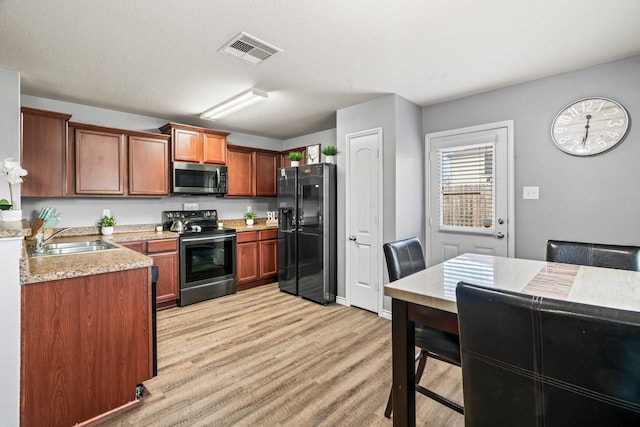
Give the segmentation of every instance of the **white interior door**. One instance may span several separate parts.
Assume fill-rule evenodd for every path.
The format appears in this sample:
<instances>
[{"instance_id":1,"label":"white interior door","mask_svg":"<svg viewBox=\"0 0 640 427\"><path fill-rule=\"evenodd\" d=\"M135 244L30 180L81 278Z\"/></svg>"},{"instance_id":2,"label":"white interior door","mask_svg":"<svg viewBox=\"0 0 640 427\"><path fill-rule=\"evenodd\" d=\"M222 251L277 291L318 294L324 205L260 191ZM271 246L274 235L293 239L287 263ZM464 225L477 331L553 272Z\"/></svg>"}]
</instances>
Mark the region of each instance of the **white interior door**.
<instances>
[{"instance_id":1,"label":"white interior door","mask_svg":"<svg viewBox=\"0 0 640 427\"><path fill-rule=\"evenodd\" d=\"M376 313L380 312L381 290L381 242L380 217L382 210L380 206L380 196L382 167L379 153L382 137L382 129L376 129L347 135L346 142L348 149L347 212L348 218L347 235L349 239L347 254L348 299L350 304Z\"/></svg>"},{"instance_id":2,"label":"white interior door","mask_svg":"<svg viewBox=\"0 0 640 427\"><path fill-rule=\"evenodd\" d=\"M427 135L427 156L428 166L427 183L428 241L428 264L433 265L464 253L477 253L504 256L513 256L513 196L512 149L512 121Z\"/></svg>"}]
</instances>

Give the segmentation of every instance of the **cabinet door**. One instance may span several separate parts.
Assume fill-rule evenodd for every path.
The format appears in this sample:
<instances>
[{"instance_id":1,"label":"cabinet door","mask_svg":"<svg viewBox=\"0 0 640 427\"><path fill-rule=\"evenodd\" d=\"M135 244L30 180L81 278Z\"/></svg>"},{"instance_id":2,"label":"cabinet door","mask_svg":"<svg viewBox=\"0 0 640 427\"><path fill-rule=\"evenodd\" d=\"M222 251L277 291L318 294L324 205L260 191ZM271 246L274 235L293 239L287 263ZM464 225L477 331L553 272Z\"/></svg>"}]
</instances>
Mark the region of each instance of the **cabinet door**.
<instances>
[{"instance_id":1,"label":"cabinet door","mask_svg":"<svg viewBox=\"0 0 640 427\"><path fill-rule=\"evenodd\" d=\"M153 259L154 264L158 266L158 280L156 284L156 300L158 304L168 301L176 301L179 297L178 270L178 255L176 251L172 253L152 254L148 254L149 257Z\"/></svg>"},{"instance_id":2,"label":"cabinet door","mask_svg":"<svg viewBox=\"0 0 640 427\"><path fill-rule=\"evenodd\" d=\"M22 184L22 196L49 197L58 197L67 195L65 168L66 162L68 122L70 115L25 108L22 108L21 155L21 164L28 172L28 176Z\"/></svg>"},{"instance_id":3,"label":"cabinet door","mask_svg":"<svg viewBox=\"0 0 640 427\"><path fill-rule=\"evenodd\" d=\"M260 277L263 278L270 276L273 276L277 274L277 240L265 240L259 242L259 255Z\"/></svg>"},{"instance_id":4,"label":"cabinet door","mask_svg":"<svg viewBox=\"0 0 640 427\"><path fill-rule=\"evenodd\" d=\"M169 162L168 141L165 139L156 139L148 137L130 136L128 153L129 161L129 194L134 195L149 195L162 196L169 195Z\"/></svg>"},{"instance_id":5,"label":"cabinet door","mask_svg":"<svg viewBox=\"0 0 640 427\"><path fill-rule=\"evenodd\" d=\"M125 148L124 135L83 129L75 129L75 161L76 183L75 194L97 194L124 195Z\"/></svg>"},{"instance_id":6,"label":"cabinet door","mask_svg":"<svg viewBox=\"0 0 640 427\"><path fill-rule=\"evenodd\" d=\"M228 147L227 152L228 180L228 190L227 195L232 196L252 196L255 194L254 187L255 180L254 169L254 151L237 147Z\"/></svg>"},{"instance_id":7,"label":"cabinet door","mask_svg":"<svg viewBox=\"0 0 640 427\"><path fill-rule=\"evenodd\" d=\"M259 278L258 261L258 242L251 242L247 243L237 244L237 283L240 284L252 281Z\"/></svg>"},{"instance_id":8,"label":"cabinet door","mask_svg":"<svg viewBox=\"0 0 640 427\"><path fill-rule=\"evenodd\" d=\"M227 147L226 140L226 136L204 132L202 135L203 141L203 163L226 164Z\"/></svg>"},{"instance_id":9,"label":"cabinet door","mask_svg":"<svg viewBox=\"0 0 640 427\"><path fill-rule=\"evenodd\" d=\"M258 151L256 153L255 169L256 181L256 196L277 196L277 180L276 176L278 160L276 153L270 153Z\"/></svg>"},{"instance_id":10,"label":"cabinet door","mask_svg":"<svg viewBox=\"0 0 640 427\"><path fill-rule=\"evenodd\" d=\"M22 321L21 326L21 403L20 414L22 426L44 426L49 425L72 426L134 401L135 386L152 377L152 350L150 286L150 268L143 268L32 284L21 288Z\"/></svg>"},{"instance_id":11,"label":"cabinet door","mask_svg":"<svg viewBox=\"0 0 640 427\"><path fill-rule=\"evenodd\" d=\"M200 162L201 160L201 146L202 144L200 132L182 129L173 129L173 157L175 161Z\"/></svg>"}]
</instances>

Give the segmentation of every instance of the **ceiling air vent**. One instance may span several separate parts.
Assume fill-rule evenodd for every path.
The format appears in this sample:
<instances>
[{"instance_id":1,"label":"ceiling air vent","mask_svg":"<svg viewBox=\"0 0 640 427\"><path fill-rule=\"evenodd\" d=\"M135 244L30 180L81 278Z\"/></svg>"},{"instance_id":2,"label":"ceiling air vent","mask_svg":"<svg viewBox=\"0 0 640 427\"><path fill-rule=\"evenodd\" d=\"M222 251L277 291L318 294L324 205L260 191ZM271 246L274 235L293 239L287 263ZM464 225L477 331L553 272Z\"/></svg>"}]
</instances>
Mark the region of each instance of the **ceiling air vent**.
<instances>
[{"instance_id":1,"label":"ceiling air vent","mask_svg":"<svg viewBox=\"0 0 640 427\"><path fill-rule=\"evenodd\" d=\"M282 50L256 38L246 33L241 32L221 48L220 50L255 64L261 62L277 53L282 52Z\"/></svg>"}]
</instances>

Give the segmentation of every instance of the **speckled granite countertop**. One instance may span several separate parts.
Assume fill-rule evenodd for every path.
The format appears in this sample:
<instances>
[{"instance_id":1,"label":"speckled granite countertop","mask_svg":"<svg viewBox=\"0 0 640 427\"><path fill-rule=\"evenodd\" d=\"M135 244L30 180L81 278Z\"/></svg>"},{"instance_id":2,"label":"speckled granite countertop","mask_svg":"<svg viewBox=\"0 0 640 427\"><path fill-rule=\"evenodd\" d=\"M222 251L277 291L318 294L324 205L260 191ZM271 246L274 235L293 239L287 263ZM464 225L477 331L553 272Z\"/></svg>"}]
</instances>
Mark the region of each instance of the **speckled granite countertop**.
<instances>
[{"instance_id":1,"label":"speckled granite countertop","mask_svg":"<svg viewBox=\"0 0 640 427\"><path fill-rule=\"evenodd\" d=\"M246 226L245 220L241 219L233 220L223 220L224 226L226 228L234 228L237 232L252 231L256 231L270 229L278 229L278 222L271 223L267 223L265 218L257 218L253 226Z\"/></svg>"},{"instance_id":2,"label":"speckled granite countertop","mask_svg":"<svg viewBox=\"0 0 640 427\"><path fill-rule=\"evenodd\" d=\"M122 247L116 249L97 252L39 257L28 257L26 253L26 245L30 245L34 242L26 240L21 261L21 284L28 284L124 270L145 267L152 265L151 258L129 249ZM98 227L75 227L53 238L57 242L92 240L107 240L116 243L123 243L135 241L178 238L180 234L168 231L156 232L153 224L115 226L115 233L111 236L100 236ZM277 223L266 223L266 219L258 218L253 226L247 226L244 220L223 220L224 228L234 228L238 232L278 229ZM0 223L0 237L20 237L30 235L30 229L27 221L13 223Z\"/></svg>"},{"instance_id":3,"label":"speckled granite countertop","mask_svg":"<svg viewBox=\"0 0 640 427\"><path fill-rule=\"evenodd\" d=\"M129 249L122 247L116 249L78 254L74 254L38 257L28 257L26 253L26 246L34 243L25 241L21 263L21 284L28 284L77 277L152 266L151 258ZM54 238L55 242L81 241L88 240L106 240L116 243L144 240L152 240L170 238L177 238L179 234L167 231L156 232L151 230L139 228L125 232L118 232L111 236L104 236L97 234L79 234L82 230L74 228ZM65 237L67 232L71 235ZM125 227L119 230L125 231Z\"/></svg>"},{"instance_id":4,"label":"speckled granite countertop","mask_svg":"<svg viewBox=\"0 0 640 427\"><path fill-rule=\"evenodd\" d=\"M29 224L27 220L21 220L23 221L9 222L0 222L0 238L24 237L30 234L30 228Z\"/></svg>"}]
</instances>

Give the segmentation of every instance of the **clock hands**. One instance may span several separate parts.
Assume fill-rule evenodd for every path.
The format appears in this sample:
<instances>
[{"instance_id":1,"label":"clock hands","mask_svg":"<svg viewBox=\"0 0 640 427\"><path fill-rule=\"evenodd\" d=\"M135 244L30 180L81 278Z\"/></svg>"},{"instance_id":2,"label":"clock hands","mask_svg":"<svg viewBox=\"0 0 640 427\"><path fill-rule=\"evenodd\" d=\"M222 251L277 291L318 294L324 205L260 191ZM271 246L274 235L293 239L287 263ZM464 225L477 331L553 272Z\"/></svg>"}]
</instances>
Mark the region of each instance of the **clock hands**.
<instances>
[{"instance_id":1,"label":"clock hands","mask_svg":"<svg viewBox=\"0 0 640 427\"><path fill-rule=\"evenodd\" d=\"M585 130L585 135L582 141L583 148L585 147L589 131L589 122L592 117L590 114L586 116L587 122L585 126L586 132Z\"/></svg>"}]
</instances>

